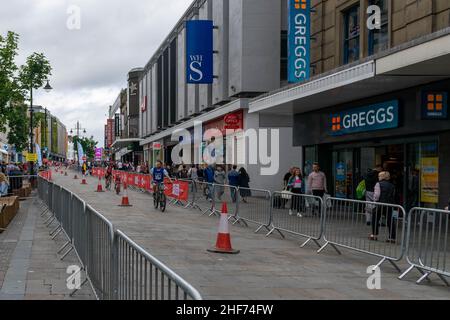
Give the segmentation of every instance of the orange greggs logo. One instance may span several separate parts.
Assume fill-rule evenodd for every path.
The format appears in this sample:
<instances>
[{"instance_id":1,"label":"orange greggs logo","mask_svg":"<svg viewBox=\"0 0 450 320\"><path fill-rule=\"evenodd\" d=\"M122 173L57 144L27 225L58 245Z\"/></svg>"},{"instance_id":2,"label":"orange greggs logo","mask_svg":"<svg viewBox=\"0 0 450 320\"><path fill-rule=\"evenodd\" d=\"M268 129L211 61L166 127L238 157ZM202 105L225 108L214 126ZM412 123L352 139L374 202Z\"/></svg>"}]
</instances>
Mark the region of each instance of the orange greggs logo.
<instances>
[{"instance_id":1,"label":"orange greggs logo","mask_svg":"<svg viewBox=\"0 0 450 320\"><path fill-rule=\"evenodd\" d=\"M332 119L332 132L337 132L341 130L341 116L333 116Z\"/></svg>"},{"instance_id":2,"label":"orange greggs logo","mask_svg":"<svg viewBox=\"0 0 450 320\"><path fill-rule=\"evenodd\" d=\"M294 8L297 10L301 10L299 9L306 10L307 8L307 0L295 0L294 3Z\"/></svg>"}]
</instances>

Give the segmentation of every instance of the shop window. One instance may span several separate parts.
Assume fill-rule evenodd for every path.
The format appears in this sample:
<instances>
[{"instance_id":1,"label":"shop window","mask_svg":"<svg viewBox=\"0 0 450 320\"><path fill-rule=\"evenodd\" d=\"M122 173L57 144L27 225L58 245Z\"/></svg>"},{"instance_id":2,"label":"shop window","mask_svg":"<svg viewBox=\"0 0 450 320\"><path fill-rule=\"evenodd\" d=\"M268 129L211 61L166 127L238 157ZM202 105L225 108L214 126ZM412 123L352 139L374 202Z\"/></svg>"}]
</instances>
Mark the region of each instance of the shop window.
<instances>
[{"instance_id":1,"label":"shop window","mask_svg":"<svg viewBox=\"0 0 450 320\"><path fill-rule=\"evenodd\" d=\"M281 33L281 42L280 69L280 78L281 82L287 82L288 78L288 35L287 30L282 30Z\"/></svg>"},{"instance_id":2,"label":"shop window","mask_svg":"<svg viewBox=\"0 0 450 320\"><path fill-rule=\"evenodd\" d=\"M304 167L303 172L305 177L309 176L309 175L312 171L313 164L318 161L318 150L317 146L310 146L304 148Z\"/></svg>"},{"instance_id":3,"label":"shop window","mask_svg":"<svg viewBox=\"0 0 450 320\"><path fill-rule=\"evenodd\" d=\"M343 46L344 50L343 55L344 59L344 64L350 63L359 59L360 49L360 9L359 5L356 5L343 12L344 32L344 41Z\"/></svg>"},{"instance_id":4,"label":"shop window","mask_svg":"<svg viewBox=\"0 0 450 320\"><path fill-rule=\"evenodd\" d=\"M376 5L380 7L381 11L381 28L379 29L369 30L368 43L369 56L388 49L389 45L388 20L389 22L388 9L388 0L372 0L368 3L371 5Z\"/></svg>"}]
</instances>

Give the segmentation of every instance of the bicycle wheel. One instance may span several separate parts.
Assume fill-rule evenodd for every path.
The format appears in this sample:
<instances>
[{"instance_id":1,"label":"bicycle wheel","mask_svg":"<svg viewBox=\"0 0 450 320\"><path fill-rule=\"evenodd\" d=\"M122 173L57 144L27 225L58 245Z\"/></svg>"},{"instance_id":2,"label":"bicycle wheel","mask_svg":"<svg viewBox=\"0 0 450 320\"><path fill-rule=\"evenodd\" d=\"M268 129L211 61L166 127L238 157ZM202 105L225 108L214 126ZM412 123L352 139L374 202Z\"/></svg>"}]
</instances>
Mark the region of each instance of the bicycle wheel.
<instances>
[{"instance_id":1,"label":"bicycle wheel","mask_svg":"<svg viewBox=\"0 0 450 320\"><path fill-rule=\"evenodd\" d=\"M160 208L162 212L165 212L166 206L166 197L164 193L162 193L160 203Z\"/></svg>"}]
</instances>

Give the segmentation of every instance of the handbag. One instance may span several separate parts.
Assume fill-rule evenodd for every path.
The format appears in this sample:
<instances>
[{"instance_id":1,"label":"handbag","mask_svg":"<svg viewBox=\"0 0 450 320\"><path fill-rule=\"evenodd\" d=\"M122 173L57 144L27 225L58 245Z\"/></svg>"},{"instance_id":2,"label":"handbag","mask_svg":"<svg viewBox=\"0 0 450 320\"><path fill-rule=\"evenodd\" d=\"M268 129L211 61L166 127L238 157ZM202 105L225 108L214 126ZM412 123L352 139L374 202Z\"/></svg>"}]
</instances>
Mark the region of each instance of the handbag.
<instances>
[{"instance_id":1,"label":"handbag","mask_svg":"<svg viewBox=\"0 0 450 320\"><path fill-rule=\"evenodd\" d=\"M281 195L282 199L289 200L291 200L292 196L291 192L287 190L283 190L281 193Z\"/></svg>"}]
</instances>

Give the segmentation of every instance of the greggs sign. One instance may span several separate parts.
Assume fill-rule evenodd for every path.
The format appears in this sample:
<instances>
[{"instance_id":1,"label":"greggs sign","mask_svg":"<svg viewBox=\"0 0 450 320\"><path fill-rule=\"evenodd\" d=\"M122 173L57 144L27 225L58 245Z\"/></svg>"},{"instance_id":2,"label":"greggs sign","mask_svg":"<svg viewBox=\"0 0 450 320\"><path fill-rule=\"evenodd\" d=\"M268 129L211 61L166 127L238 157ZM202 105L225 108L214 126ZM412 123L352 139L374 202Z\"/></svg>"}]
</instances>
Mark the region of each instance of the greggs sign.
<instances>
[{"instance_id":1,"label":"greggs sign","mask_svg":"<svg viewBox=\"0 0 450 320\"><path fill-rule=\"evenodd\" d=\"M289 20L288 35L288 81L291 83L301 82L309 79L310 75L310 45L311 29L310 12L311 14L310 0L289 0L288 3Z\"/></svg>"},{"instance_id":2,"label":"greggs sign","mask_svg":"<svg viewBox=\"0 0 450 320\"><path fill-rule=\"evenodd\" d=\"M334 136L345 135L355 133L373 131L392 128L397 128L399 124L399 105L398 100L394 100L386 102L342 112L340 113L331 115L330 120L330 134Z\"/></svg>"}]
</instances>

